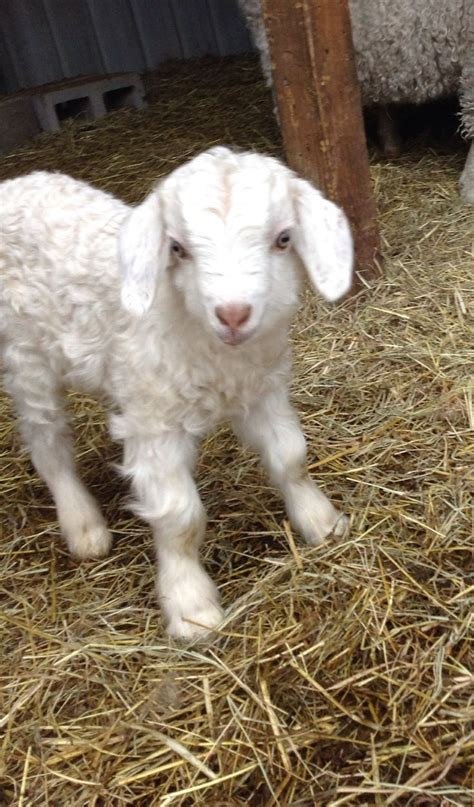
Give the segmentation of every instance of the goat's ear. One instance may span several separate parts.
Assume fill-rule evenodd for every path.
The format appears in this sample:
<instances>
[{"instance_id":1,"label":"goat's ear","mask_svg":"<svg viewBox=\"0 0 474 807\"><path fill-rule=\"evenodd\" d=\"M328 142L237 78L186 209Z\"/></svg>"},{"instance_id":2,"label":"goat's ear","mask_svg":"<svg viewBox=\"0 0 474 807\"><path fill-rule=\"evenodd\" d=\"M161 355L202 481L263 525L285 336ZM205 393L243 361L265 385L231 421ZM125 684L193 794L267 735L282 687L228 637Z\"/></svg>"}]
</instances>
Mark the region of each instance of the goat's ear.
<instances>
[{"instance_id":1,"label":"goat's ear","mask_svg":"<svg viewBox=\"0 0 474 807\"><path fill-rule=\"evenodd\" d=\"M294 246L305 267L312 285L319 292L329 301L336 300L347 292L351 286L353 265L353 246L351 232L346 216L340 208L326 199L307 181L295 178L291 180L293 188L296 214L296 225L294 235Z\"/></svg>"},{"instance_id":2,"label":"goat's ear","mask_svg":"<svg viewBox=\"0 0 474 807\"><path fill-rule=\"evenodd\" d=\"M150 307L154 296L159 275L166 267L169 254L158 193L154 190L142 203L132 209L124 221L119 232L118 241L119 260L122 272L121 302L125 309L137 315L145 313Z\"/></svg>"}]
</instances>

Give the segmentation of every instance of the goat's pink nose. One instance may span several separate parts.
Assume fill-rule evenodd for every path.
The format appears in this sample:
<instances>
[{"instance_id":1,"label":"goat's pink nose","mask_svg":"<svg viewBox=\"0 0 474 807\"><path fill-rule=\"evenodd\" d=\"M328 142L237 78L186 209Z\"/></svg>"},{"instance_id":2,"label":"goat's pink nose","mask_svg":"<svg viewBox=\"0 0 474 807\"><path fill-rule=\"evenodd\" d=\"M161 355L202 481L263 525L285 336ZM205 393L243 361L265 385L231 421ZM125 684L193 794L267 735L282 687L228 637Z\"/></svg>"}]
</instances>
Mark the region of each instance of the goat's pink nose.
<instances>
[{"instance_id":1,"label":"goat's pink nose","mask_svg":"<svg viewBox=\"0 0 474 807\"><path fill-rule=\"evenodd\" d=\"M217 317L221 323L228 326L232 329L237 329L247 322L251 313L251 306L247 304L229 304L227 305L221 305L216 307L215 312Z\"/></svg>"}]
</instances>

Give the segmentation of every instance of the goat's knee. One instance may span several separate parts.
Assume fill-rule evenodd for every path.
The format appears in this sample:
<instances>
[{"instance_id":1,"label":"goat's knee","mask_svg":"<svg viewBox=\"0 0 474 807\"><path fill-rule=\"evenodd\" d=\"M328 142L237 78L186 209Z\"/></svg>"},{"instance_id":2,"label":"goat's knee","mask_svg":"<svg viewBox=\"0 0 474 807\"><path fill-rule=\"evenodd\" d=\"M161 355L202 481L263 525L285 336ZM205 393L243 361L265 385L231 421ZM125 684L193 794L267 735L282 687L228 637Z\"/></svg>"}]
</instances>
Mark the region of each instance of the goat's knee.
<instances>
[{"instance_id":1,"label":"goat's knee","mask_svg":"<svg viewBox=\"0 0 474 807\"><path fill-rule=\"evenodd\" d=\"M280 428L275 433L275 440L267 442L264 460L270 474L271 479L277 484L282 487L300 480L304 472L307 452L306 441L299 425L295 422L289 420L280 424Z\"/></svg>"}]
</instances>

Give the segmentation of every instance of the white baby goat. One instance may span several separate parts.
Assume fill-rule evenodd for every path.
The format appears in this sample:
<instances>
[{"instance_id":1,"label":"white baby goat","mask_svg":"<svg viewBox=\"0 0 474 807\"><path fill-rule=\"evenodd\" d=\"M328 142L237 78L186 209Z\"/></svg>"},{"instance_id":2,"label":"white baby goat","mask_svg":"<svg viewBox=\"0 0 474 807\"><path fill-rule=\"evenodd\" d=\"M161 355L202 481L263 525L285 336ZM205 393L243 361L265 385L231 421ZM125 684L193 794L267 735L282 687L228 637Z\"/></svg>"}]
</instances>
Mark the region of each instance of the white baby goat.
<instances>
[{"instance_id":1,"label":"white baby goat","mask_svg":"<svg viewBox=\"0 0 474 807\"><path fill-rule=\"evenodd\" d=\"M319 544L328 534L342 535L347 522L305 473L305 441L286 391L290 365L287 331L297 304L302 263L313 285L330 301L342 296L351 285L352 245L349 227L342 211L275 159L251 153L236 153L220 146L202 154L163 178L142 203L132 209L106 193L64 175L41 172L0 183L0 339L8 389L16 404L23 436L35 466L54 496L61 530L72 553L81 558L104 556L110 550L111 536L95 502L78 477L61 394L66 386L104 395L113 408L111 434L124 442L124 472L131 480L139 514L153 527L158 561L157 592L171 636L193 638L215 627L223 617L216 588L200 563L198 551L205 532L205 512L192 477L199 439L222 419L230 419L237 435L259 451L273 481L281 488L291 522L310 544Z\"/></svg>"}]
</instances>

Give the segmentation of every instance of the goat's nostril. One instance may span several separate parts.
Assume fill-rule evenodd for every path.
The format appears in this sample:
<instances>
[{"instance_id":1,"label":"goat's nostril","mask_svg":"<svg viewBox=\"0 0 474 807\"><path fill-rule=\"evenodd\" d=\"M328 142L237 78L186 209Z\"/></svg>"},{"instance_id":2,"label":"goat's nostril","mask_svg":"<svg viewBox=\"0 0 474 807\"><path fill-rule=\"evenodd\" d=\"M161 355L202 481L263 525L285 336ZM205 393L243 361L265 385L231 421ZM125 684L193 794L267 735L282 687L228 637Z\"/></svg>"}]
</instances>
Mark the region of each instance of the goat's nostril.
<instances>
[{"instance_id":1,"label":"goat's nostril","mask_svg":"<svg viewBox=\"0 0 474 807\"><path fill-rule=\"evenodd\" d=\"M229 304L215 307L215 312L217 317L221 323L228 326L233 329L237 329L247 322L251 313L251 306L247 304Z\"/></svg>"}]
</instances>

